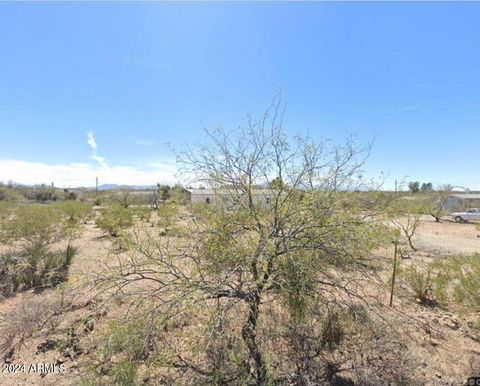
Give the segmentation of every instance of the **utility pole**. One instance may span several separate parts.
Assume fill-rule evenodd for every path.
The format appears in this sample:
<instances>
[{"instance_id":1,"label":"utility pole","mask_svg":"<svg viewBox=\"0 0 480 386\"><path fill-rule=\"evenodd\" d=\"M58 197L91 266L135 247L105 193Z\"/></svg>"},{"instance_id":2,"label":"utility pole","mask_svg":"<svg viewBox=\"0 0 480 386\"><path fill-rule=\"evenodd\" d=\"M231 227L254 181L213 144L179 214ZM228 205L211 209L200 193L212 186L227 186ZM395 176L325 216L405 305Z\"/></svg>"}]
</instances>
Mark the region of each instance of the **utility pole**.
<instances>
[{"instance_id":1,"label":"utility pole","mask_svg":"<svg viewBox=\"0 0 480 386\"><path fill-rule=\"evenodd\" d=\"M399 193L398 192L398 183L396 178L395 180L395 194Z\"/></svg>"},{"instance_id":2,"label":"utility pole","mask_svg":"<svg viewBox=\"0 0 480 386\"><path fill-rule=\"evenodd\" d=\"M98 177L96 177L96 181L95 196L99 195L98 194Z\"/></svg>"}]
</instances>

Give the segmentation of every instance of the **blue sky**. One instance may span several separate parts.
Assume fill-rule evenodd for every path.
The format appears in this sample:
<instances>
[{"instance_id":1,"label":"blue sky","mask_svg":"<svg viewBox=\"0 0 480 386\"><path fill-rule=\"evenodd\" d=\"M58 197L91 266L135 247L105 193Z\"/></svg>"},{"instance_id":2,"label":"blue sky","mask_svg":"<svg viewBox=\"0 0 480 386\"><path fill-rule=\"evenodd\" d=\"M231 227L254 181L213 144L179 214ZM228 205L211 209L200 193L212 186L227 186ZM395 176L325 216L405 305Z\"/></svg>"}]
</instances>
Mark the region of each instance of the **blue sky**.
<instances>
[{"instance_id":1,"label":"blue sky","mask_svg":"<svg viewBox=\"0 0 480 386\"><path fill-rule=\"evenodd\" d=\"M96 174L103 183L141 184L176 181L173 157L165 143L177 146L203 139L203 127L235 128L248 112L257 116L269 103L273 94L281 88L288 105L285 127L290 134L308 130L315 137L328 137L340 143L351 133L357 133L367 141L375 138L374 149L365 170L374 178L384 171L388 176L385 187L391 188L395 179L420 180L480 188L480 4L476 3L136 3L88 3L0 3L0 180L14 180L25 183L54 182L59 186L92 185Z\"/></svg>"}]
</instances>

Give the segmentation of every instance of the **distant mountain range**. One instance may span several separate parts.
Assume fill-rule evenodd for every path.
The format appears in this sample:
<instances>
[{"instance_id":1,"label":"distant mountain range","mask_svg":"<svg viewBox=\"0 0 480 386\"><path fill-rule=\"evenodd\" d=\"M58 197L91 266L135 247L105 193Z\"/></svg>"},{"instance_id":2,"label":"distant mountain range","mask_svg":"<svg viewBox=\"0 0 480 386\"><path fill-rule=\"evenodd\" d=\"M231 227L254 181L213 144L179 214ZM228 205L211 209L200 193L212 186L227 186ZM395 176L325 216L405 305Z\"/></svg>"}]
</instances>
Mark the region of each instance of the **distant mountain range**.
<instances>
[{"instance_id":1,"label":"distant mountain range","mask_svg":"<svg viewBox=\"0 0 480 386\"><path fill-rule=\"evenodd\" d=\"M108 184L103 184L98 186L99 191L115 190L125 188L132 190L150 190L158 188L156 184L152 185L130 185ZM33 185L23 184L15 184L14 187L25 188L31 188L40 187L49 188L53 186L49 184L37 184ZM86 187L84 186L77 187L71 187L65 188L72 190L76 189L80 189L95 190L95 186ZM54 186L55 189L65 189L62 187L58 186Z\"/></svg>"}]
</instances>

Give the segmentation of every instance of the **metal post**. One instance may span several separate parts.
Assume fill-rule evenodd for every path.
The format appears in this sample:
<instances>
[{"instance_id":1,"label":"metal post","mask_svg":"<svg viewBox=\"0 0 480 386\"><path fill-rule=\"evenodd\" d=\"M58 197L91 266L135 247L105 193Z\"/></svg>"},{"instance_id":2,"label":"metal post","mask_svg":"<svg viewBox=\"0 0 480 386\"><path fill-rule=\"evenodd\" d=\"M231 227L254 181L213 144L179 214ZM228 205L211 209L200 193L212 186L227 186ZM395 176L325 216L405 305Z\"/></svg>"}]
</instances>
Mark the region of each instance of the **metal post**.
<instances>
[{"instance_id":1,"label":"metal post","mask_svg":"<svg viewBox=\"0 0 480 386\"><path fill-rule=\"evenodd\" d=\"M397 249L398 241L394 241L394 255L393 264L392 281L390 299L390 307L394 306L393 305L393 300L394 288L396 275L396 271L397 253Z\"/></svg>"}]
</instances>

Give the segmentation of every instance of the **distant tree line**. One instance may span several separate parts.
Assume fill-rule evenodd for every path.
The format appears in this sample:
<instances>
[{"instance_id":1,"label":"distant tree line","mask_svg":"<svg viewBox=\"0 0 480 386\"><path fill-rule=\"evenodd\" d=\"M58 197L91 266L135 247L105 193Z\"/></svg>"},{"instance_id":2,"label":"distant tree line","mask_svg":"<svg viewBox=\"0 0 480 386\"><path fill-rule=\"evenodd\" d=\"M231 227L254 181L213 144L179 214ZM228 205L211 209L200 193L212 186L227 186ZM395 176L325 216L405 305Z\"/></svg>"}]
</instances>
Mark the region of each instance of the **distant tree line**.
<instances>
[{"instance_id":1,"label":"distant tree line","mask_svg":"<svg viewBox=\"0 0 480 386\"><path fill-rule=\"evenodd\" d=\"M425 193L432 192L434 191L433 184L430 182L424 182L420 184L420 182L418 181L412 181L408 183L408 187L411 193L416 193L420 192Z\"/></svg>"}]
</instances>

